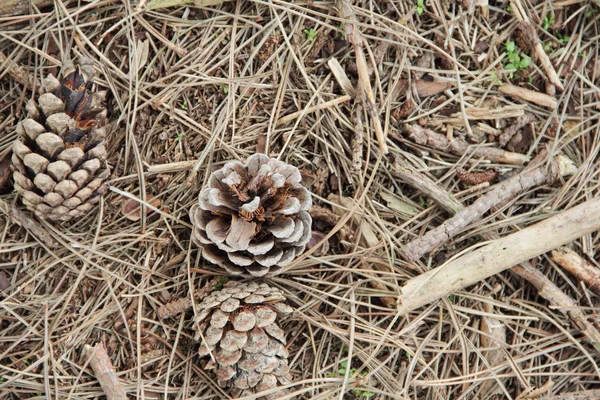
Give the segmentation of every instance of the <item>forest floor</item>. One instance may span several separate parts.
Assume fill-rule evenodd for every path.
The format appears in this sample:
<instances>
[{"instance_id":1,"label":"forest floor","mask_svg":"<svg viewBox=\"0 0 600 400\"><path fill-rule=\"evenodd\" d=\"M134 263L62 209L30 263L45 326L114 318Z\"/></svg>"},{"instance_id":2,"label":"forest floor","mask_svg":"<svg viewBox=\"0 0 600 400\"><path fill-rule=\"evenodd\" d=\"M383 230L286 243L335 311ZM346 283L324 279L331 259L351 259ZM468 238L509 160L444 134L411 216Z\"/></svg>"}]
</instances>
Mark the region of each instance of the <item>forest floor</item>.
<instances>
[{"instance_id":1,"label":"forest floor","mask_svg":"<svg viewBox=\"0 0 600 400\"><path fill-rule=\"evenodd\" d=\"M162 319L157 311L172 300L190 298L221 273L203 259L191 240L190 210L212 170L260 151L298 167L313 198L313 246L277 276L263 279L283 291L295 313L284 319L292 374L291 397L312 399L575 399L578 392L592 396L600 390L600 234L584 232L565 243L555 234L549 246L477 282L407 309L402 286L413 278L475 251L486 243L506 237L600 196L600 9L597 2L577 0L544 1L430 0L313 1L241 0L195 7L192 0L149 0L140 5L128 0L60 1L26 9L0 7L0 177L0 399L94 399L104 394L87 361L83 346L103 343L115 370L131 399L224 399L230 397L202 367L192 325L193 309ZM108 137L109 191L86 218L64 223L39 220L28 212L12 189L9 162L16 124L26 116L25 105L48 73L57 75L64 60L90 56L96 67L95 87L106 91L111 131ZM507 193L502 186L534 163L548 167L560 153L572 161L576 170ZM440 240L424 236L482 198L490 204L483 210L466 209L472 217ZM135 209L138 201L145 205L136 215L124 215L124 206ZM566 253L575 259L575 272L564 269ZM583 264L590 275L576 274ZM535 237L526 245L537 250Z\"/></svg>"}]
</instances>

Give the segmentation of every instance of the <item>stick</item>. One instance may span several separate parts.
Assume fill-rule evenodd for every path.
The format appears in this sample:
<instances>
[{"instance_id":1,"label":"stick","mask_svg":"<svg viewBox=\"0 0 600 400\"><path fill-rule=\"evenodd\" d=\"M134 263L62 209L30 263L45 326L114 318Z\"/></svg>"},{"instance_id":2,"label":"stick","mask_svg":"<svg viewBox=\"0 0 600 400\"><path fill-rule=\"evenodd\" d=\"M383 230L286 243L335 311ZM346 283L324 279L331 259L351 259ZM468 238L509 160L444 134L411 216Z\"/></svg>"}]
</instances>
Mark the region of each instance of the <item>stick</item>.
<instances>
[{"instance_id":1,"label":"stick","mask_svg":"<svg viewBox=\"0 0 600 400\"><path fill-rule=\"evenodd\" d=\"M421 191L431 198L443 208L453 215L465 208L462 204L446 191L424 174L412 170L400 164L400 160L397 160L392 170L392 174L400 179L404 182Z\"/></svg>"},{"instance_id":2,"label":"stick","mask_svg":"<svg viewBox=\"0 0 600 400\"><path fill-rule=\"evenodd\" d=\"M591 325L588 320L586 315L574 306L575 301L563 292L542 273L537 269L532 266L530 262L526 262L521 266L516 266L512 268L513 272L531 283L538 289L540 296L549 302L552 306L561 310L568 310L567 313L581 331L585 334L588 341L593 344L600 341L600 332ZM446 192L446 196L443 195L444 189L433 183L438 188L432 192L430 185L415 186L423 191L427 196L432 198L447 210L453 214L452 208L457 206L459 211L466 208L456 200L452 194ZM417 171L411 171L417 181L429 179ZM498 239L498 235L490 232L482 235L488 240L493 240ZM443 194L440 196L433 196L433 192Z\"/></svg>"},{"instance_id":3,"label":"stick","mask_svg":"<svg viewBox=\"0 0 600 400\"><path fill-rule=\"evenodd\" d=\"M0 3L0 17L8 17L23 14L28 14L30 10L30 7L34 6L38 8L44 7L53 4L54 0L30 0L26 1L22 0L2 0Z\"/></svg>"},{"instance_id":4,"label":"stick","mask_svg":"<svg viewBox=\"0 0 600 400\"><path fill-rule=\"evenodd\" d=\"M558 101L552 96L546 94L523 88L510 84L505 84L499 87L499 91L510 96L517 97L529 102L554 110L558 108Z\"/></svg>"},{"instance_id":5,"label":"stick","mask_svg":"<svg viewBox=\"0 0 600 400\"><path fill-rule=\"evenodd\" d=\"M555 262L577 278L585 282L587 286L600 295L600 269L597 267L589 263L573 251L567 248L562 248L552 252L551 257Z\"/></svg>"},{"instance_id":6,"label":"stick","mask_svg":"<svg viewBox=\"0 0 600 400\"><path fill-rule=\"evenodd\" d=\"M534 225L492 242L453 260L440 267L418 276L407 281L401 292L398 302L399 314L405 314L421 306L469 286L486 278L546 252L559 247L585 235L600 229L600 198L596 198L549 218Z\"/></svg>"},{"instance_id":7,"label":"stick","mask_svg":"<svg viewBox=\"0 0 600 400\"><path fill-rule=\"evenodd\" d=\"M456 138L450 141L443 135L437 133L429 129L423 128L418 125L407 125L405 128L405 134L416 143L422 145L426 145L435 149L462 156L470 149L475 157L482 157L489 160L503 163L521 165L529 161L530 157L517 153L509 152L501 149L489 147L474 147L466 141Z\"/></svg>"},{"instance_id":8,"label":"stick","mask_svg":"<svg viewBox=\"0 0 600 400\"><path fill-rule=\"evenodd\" d=\"M342 96L324 103L319 104L293 113L283 117L276 121L276 126L286 123L293 120L302 115L305 115L320 110L329 108L348 101L352 98L348 95Z\"/></svg>"},{"instance_id":9,"label":"stick","mask_svg":"<svg viewBox=\"0 0 600 400\"><path fill-rule=\"evenodd\" d=\"M357 68L358 72L359 88L366 96L367 110L372 121L375 133L380 149L383 154L387 154L389 150L386 143L386 135L382 128L381 122L379 117L371 84L369 70L363 49L363 39L362 35L356 26L356 18L351 3L347 0L337 0L337 7L342 17L345 21L345 28L346 36L353 47L355 54Z\"/></svg>"},{"instance_id":10,"label":"stick","mask_svg":"<svg viewBox=\"0 0 600 400\"><path fill-rule=\"evenodd\" d=\"M20 210L14 205L10 205L4 201L0 199L0 212L1 212L10 217L11 220L18 225L23 227L30 234L40 242L50 248L55 248L59 245L50 234L40 224L30 217L24 212Z\"/></svg>"},{"instance_id":11,"label":"stick","mask_svg":"<svg viewBox=\"0 0 600 400\"><path fill-rule=\"evenodd\" d=\"M86 356L90 359L89 363L93 370L108 400L128 400L123 386L116 375L113 366L102 342L99 342L95 347L85 345L84 349Z\"/></svg>"},{"instance_id":12,"label":"stick","mask_svg":"<svg viewBox=\"0 0 600 400\"><path fill-rule=\"evenodd\" d=\"M333 57L328 61L328 65L332 73L345 94L354 97L356 93L356 91L343 68L335 57Z\"/></svg>"},{"instance_id":13,"label":"stick","mask_svg":"<svg viewBox=\"0 0 600 400\"><path fill-rule=\"evenodd\" d=\"M404 253L408 261L415 261L439 246L447 242L454 237L470 224L482 218L482 216L492 208L501 205L515 197L519 193L544 183L551 184L559 177L573 173L571 161L560 155L550 162L550 166L542 165L532 169L527 169L508 179L495 185L486 195L481 197L470 206L457 213L451 218L436 228L431 230L424 235L410 242L404 249Z\"/></svg>"}]
</instances>

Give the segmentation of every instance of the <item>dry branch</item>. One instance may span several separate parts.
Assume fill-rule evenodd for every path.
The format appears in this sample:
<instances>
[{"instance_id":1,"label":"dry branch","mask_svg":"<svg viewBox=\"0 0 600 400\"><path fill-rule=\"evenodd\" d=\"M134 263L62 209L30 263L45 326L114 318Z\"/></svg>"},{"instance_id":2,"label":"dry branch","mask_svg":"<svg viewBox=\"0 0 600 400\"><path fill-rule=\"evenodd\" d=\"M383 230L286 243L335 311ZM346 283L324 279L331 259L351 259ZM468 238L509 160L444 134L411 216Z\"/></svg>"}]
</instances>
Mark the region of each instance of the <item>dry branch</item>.
<instances>
[{"instance_id":1,"label":"dry branch","mask_svg":"<svg viewBox=\"0 0 600 400\"><path fill-rule=\"evenodd\" d=\"M0 211L9 217L16 224L24 228L35 238L44 245L50 248L54 248L58 246L58 244L50 234L37 222L22 211L18 209L15 205L11 205L0 199Z\"/></svg>"},{"instance_id":2,"label":"dry branch","mask_svg":"<svg viewBox=\"0 0 600 400\"><path fill-rule=\"evenodd\" d=\"M452 214L455 214L464 208L461 203L452 196L445 190L437 185L435 182L425 175L420 173L400 164L400 161L397 160L392 171L394 175L404 182L410 185L424 193L431 198L443 208Z\"/></svg>"},{"instance_id":3,"label":"dry branch","mask_svg":"<svg viewBox=\"0 0 600 400\"><path fill-rule=\"evenodd\" d=\"M462 156L470 150L474 156L484 158L493 161L521 165L529 161L529 157L518 153L508 152L497 148L485 147L474 147L466 141L456 138L450 141L443 135L437 133L429 129L423 128L418 125L407 125L405 128L405 134L416 143L422 145L426 145L437 150L443 151Z\"/></svg>"},{"instance_id":4,"label":"dry branch","mask_svg":"<svg viewBox=\"0 0 600 400\"><path fill-rule=\"evenodd\" d=\"M434 249L450 240L472 223L481 219L484 214L494 207L499 206L512 199L522 192L542 184L550 184L560 177L573 173L572 162L565 157L560 155L551 161L549 166L541 165L532 169L526 169L520 173L498 184L484 196L475 201L472 205L461 211L441 225L409 243L404 250L405 257L410 261L417 260Z\"/></svg>"},{"instance_id":5,"label":"dry branch","mask_svg":"<svg viewBox=\"0 0 600 400\"><path fill-rule=\"evenodd\" d=\"M332 73L345 94L354 97L356 93L356 91L353 85L347 75L345 71L339 62L334 56L328 61L328 65Z\"/></svg>"},{"instance_id":6,"label":"dry branch","mask_svg":"<svg viewBox=\"0 0 600 400\"><path fill-rule=\"evenodd\" d=\"M505 84L499 87L499 91L510 96L517 97L529 102L554 110L558 108L558 101L553 97L549 95L531 90L523 88L510 84Z\"/></svg>"},{"instance_id":7,"label":"dry branch","mask_svg":"<svg viewBox=\"0 0 600 400\"><path fill-rule=\"evenodd\" d=\"M117 376L111 361L102 342L99 342L95 347L85 345L84 350L86 355L89 359L89 363L93 370L108 400L128 400L123 386Z\"/></svg>"},{"instance_id":8,"label":"dry branch","mask_svg":"<svg viewBox=\"0 0 600 400\"><path fill-rule=\"evenodd\" d=\"M500 147L506 146L517 132L525 126L534 120L534 115L529 113L528 113L518 118L513 124L512 124L500 135L498 140Z\"/></svg>"},{"instance_id":9,"label":"dry branch","mask_svg":"<svg viewBox=\"0 0 600 400\"><path fill-rule=\"evenodd\" d=\"M476 283L486 278L546 252L559 247L585 235L600 229L600 198L596 198L563 212L522 230L495 241L452 260L444 265L407 281L401 292L398 303L399 312L404 314L426 304Z\"/></svg>"},{"instance_id":10,"label":"dry branch","mask_svg":"<svg viewBox=\"0 0 600 400\"><path fill-rule=\"evenodd\" d=\"M571 274L584 282L589 287L597 293L600 294L600 269L588 262L572 250L566 248L562 248L552 252L552 259Z\"/></svg>"}]
</instances>

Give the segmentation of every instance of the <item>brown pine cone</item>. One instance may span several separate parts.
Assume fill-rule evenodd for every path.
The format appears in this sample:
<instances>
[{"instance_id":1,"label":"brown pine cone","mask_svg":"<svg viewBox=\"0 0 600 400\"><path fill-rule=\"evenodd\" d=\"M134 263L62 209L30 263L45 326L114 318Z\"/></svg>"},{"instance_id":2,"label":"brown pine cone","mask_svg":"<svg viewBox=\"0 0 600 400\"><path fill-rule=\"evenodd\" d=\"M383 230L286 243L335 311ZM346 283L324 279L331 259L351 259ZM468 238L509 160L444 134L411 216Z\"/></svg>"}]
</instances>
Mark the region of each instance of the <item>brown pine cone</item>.
<instances>
[{"instance_id":1,"label":"brown pine cone","mask_svg":"<svg viewBox=\"0 0 600 400\"><path fill-rule=\"evenodd\" d=\"M27 103L28 118L20 122L17 126L18 139L14 142L12 161L14 188L22 196L24 204L40 218L61 221L67 221L87 213L107 189L103 183L109 174L106 164L106 150L104 144L106 128L104 127L107 111L101 106L105 93L90 93L93 65L90 59L82 59L79 65L75 66L71 63L65 63L60 81L51 75L45 79L41 94L36 100L32 99Z\"/></svg>"},{"instance_id":2,"label":"brown pine cone","mask_svg":"<svg viewBox=\"0 0 600 400\"><path fill-rule=\"evenodd\" d=\"M311 228L312 220L308 212L312 204L310 192L300 184L302 179L299 170L295 167L262 154L256 154L249 157L245 165L237 161L228 162L222 169L216 171L211 175L208 185L201 190L198 203L192 207L190 215L194 225L193 240L196 245L203 248L202 254L205 259L220 266L230 275L256 276L273 275L292 262L296 256L302 253L311 237Z\"/></svg>"},{"instance_id":3,"label":"brown pine cone","mask_svg":"<svg viewBox=\"0 0 600 400\"><path fill-rule=\"evenodd\" d=\"M278 320L283 316L291 314L293 309L284 303L285 299L281 291L266 284L253 282L245 283L229 281L222 290L213 292L198 305L195 323L197 329L196 340L202 339L199 356L210 358L203 368L215 371L219 385L233 390L236 397L250 395L290 383L291 378L288 365L285 332L279 327ZM283 390L264 397L268 400L281 398Z\"/></svg>"}]
</instances>

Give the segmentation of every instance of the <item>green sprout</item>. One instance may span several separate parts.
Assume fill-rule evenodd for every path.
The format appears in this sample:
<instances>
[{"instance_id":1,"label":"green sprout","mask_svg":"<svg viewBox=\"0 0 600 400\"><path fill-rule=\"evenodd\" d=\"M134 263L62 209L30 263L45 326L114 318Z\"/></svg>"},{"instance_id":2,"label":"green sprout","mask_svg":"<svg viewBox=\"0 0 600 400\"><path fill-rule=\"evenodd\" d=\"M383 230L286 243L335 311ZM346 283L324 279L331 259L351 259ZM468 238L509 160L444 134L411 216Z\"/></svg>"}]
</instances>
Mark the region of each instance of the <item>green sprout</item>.
<instances>
[{"instance_id":1,"label":"green sprout","mask_svg":"<svg viewBox=\"0 0 600 400\"><path fill-rule=\"evenodd\" d=\"M175 139L175 143L176 143L180 142L184 135L184 133L183 132L179 132L176 138Z\"/></svg>"},{"instance_id":2,"label":"green sprout","mask_svg":"<svg viewBox=\"0 0 600 400\"><path fill-rule=\"evenodd\" d=\"M420 15L424 12L424 0L417 0L417 4L416 9L417 14Z\"/></svg>"},{"instance_id":3,"label":"green sprout","mask_svg":"<svg viewBox=\"0 0 600 400\"><path fill-rule=\"evenodd\" d=\"M223 93L227 94L228 92L228 86L225 84L221 84L221 89L223 92Z\"/></svg>"},{"instance_id":4,"label":"green sprout","mask_svg":"<svg viewBox=\"0 0 600 400\"><path fill-rule=\"evenodd\" d=\"M491 77L492 83L498 84L502 82L500 78L498 76L496 72L493 71L489 73Z\"/></svg>"},{"instance_id":5,"label":"green sprout","mask_svg":"<svg viewBox=\"0 0 600 400\"><path fill-rule=\"evenodd\" d=\"M187 99L184 99L184 101L181 107L184 110L188 109L187 108L188 102L187 104Z\"/></svg>"},{"instance_id":6,"label":"green sprout","mask_svg":"<svg viewBox=\"0 0 600 400\"><path fill-rule=\"evenodd\" d=\"M549 15L551 16L545 16L543 19L542 25L543 29L547 31L554 23L555 22L555 18L554 14Z\"/></svg>"},{"instance_id":7,"label":"green sprout","mask_svg":"<svg viewBox=\"0 0 600 400\"><path fill-rule=\"evenodd\" d=\"M529 66L531 62L531 58L527 56L521 57L518 53L516 49L515 43L512 41L508 41L505 45L506 52L509 60L509 63L505 65L505 69L520 71L524 70ZM514 71L509 73L510 80L514 77Z\"/></svg>"},{"instance_id":8,"label":"green sprout","mask_svg":"<svg viewBox=\"0 0 600 400\"><path fill-rule=\"evenodd\" d=\"M313 42L317 36L317 31L313 28L309 28L311 29L304 29L304 33L305 33L309 42Z\"/></svg>"}]
</instances>

